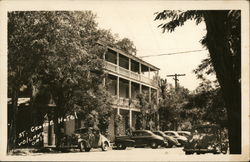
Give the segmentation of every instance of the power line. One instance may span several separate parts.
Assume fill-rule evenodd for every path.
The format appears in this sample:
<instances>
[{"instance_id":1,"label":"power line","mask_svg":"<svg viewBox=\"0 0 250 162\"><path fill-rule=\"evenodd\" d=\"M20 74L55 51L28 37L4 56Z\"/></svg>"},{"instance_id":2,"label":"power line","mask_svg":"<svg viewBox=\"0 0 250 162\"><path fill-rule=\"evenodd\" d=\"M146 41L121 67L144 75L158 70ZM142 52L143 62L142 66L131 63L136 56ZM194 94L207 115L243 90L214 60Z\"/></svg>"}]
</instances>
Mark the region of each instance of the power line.
<instances>
[{"instance_id":1,"label":"power line","mask_svg":"<svg viewBox=\"0 0 250 162\"><path fill-rule=\"evenodd\" d=\"M193 50L191 51L184 51L180 52L168 53L164 54L152 55L142 56L139 58L151 57L158 56L169 55L173 55L185 53L197 52L202 51L207 51L205 50Z\"/></svg>"}]
</instances>

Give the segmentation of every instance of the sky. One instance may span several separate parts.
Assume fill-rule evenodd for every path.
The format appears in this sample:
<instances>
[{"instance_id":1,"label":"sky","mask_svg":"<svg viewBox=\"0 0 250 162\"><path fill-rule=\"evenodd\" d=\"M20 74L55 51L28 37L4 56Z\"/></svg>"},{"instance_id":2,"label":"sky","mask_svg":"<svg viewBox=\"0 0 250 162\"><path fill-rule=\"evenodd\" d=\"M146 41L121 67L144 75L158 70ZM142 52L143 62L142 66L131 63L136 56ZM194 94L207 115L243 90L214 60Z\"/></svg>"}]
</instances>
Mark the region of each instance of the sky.
<instances>
[{"instance_id":1,"label":"sky","mask_svg":"<svg viewBox=\"0 0 250 162\"><path fill-rule=\"evenodd\" d=\"M163 33L161 28L157 28L161 21L154 21L155 16L154 13L161 11L165 8L157 3L143 3L145 4L131 3L118 4L114 3L104 3L96 7L91 8L92 11L97 14L97 21L100 28L110 29L113 34L118 34L120 38L126 37L133 41L137 49L137 55L138 57L150 55L154 55L195 50L204 50L199 52L187 53L175 55L146 57L142 59L154 65L160 69L159 73L162 78L166 78L166 75L176 74L185 74L185 76L179 78L179 84L190 90L194 90L199 84L200 80L197 80L196 75L192 72L201 62L201 60L208 57L208 52L199 42L206 33L205 23L202 23L197 26L194 21L188 21L184 26L176 28L175 32L169 33L167 32ZM168 77L166 82L174 84L174 81L172 77Z\"/></svg>"}]
</instances>

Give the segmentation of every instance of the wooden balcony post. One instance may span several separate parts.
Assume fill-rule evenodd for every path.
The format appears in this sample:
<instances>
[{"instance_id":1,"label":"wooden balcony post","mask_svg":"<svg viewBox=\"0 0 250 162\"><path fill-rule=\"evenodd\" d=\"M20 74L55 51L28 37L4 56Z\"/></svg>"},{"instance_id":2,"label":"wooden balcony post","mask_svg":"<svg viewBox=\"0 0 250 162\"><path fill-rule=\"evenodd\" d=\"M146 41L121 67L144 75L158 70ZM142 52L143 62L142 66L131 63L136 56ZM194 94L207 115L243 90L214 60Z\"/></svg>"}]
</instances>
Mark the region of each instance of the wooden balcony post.
<instances>
[{"instance_id":1,"label":"wooden balcony post","mask_svg":"<svg viewBox=\"0 0 250 162\"><path fill-rule=\"evenodd\" d=\"M129 80L129 97L131 100L131 92L132 94L131 89L132 91L131 84L131 80Z\"/></svg>"},{"instance_id":2,"label":"wooden balcony post","mask_svg":"<svg viewBox=\"0 0 250 162\"><path fill-rule=\"evenodd\" d=\"M117 107L117 114L120 115L120 109L121 108Z\"/></svg>"},{"instance_id":3,"label":"wooden balcony post","mask_svg":"<svg viewBox=\"0 0 250 162\"><path fill-rule=\"evenodd\" d=\"M149 87L149 102L151 102L151 87Z\"/></svg>"},{"instance_id":4,"label":"wooden balcony post","mask_svg":"<svg viewBox=\"0 0 250 162\"><path fill-rule=\"evenodd\" d=\"M142 86L143 85L139 84L139 92L141 95L142 91Z\"/></svg>"},{"instance_id":5,"label":"wooden balcony post","mask_svg":"<svg viewBox=\"0 0 250 162\"><path fill-rule=\"evenodd\" d=\"M129 57L129 77L131 77L131 59Z\"/></svg>"},{"instance_id":6,"label":"wooden balcony post","mask_svg":"<svg viewBox=\"0 0 250 162\"><path fill-rule=\"evenodd\" d=\"M119 77L117 75L117 97L118 103L117 107L118 105L117 110L117 114L119 115L120 114L119 101Z\"/></svg>"},{"instance_id":7,"label":"wooden balcony post","mask_svg":"<svg viewBox=\"0 0 250 162\"><path fill-rule=\"evenodd\" d=\"M156 102L158 106L159 103L159 91L157 87L156 92Z\"/></svg>"},{"instance_id":8,"label":"wooden balcony post","mask_svg":"<svg viewBox=\"0 0 250 162\"><path fill-rule=\"evenodd\" d=\"M119 97L119 76L117 76L117 86L116 84L117 88L117 92L116 90L117 96L118 99Z\"/></svg>"},{"instance_id":9,"label":"wooden balcony post","mask_svg":"<svg viewBox=\"0 0 250 162\"><path fill-rule=\"evenodd\" d=\"M117 63L116 61L117 69L118 74L119 72L119 53L117 51Z\"/></svg>"},{"instance_id":10,"label":"wooden balcony post","mask_svg":"<svg viewBox=\"0 0 250 162\"><path fill-rule=\"evenodd\" d=\"M106 54L108 50L107 46L106 48L105 46L105 50L103 54L103 59L105 62L106 58Z\"/></svg>"},{"instance_id":11,"label":"wooden balcony post","mask_svg":"<svg viewBox=\"0 0 250 162\"><path fill-rule=\"evenodd\" d=\"M150 78L150 68L148 66L148 78Z\"/></svg>"},{"instance_id":12,"label":"wooden balcony post","mask_svg":"<svg viewBox=\"0 0 250 162\"><path fill-rule=\"evenodd\" d=\"M156 114L157 114L157 122L156 120L157 124L157 130L161 129L160 128L160 121L159 112L159 108ZM158 100L159 96L159 91L157 87L156 92L156 102L158 106L159 102L159 98Z\"/></svg>"},{"instance_id":13,"label":"wooden balcony post","mask_svg":"<svg viewBox=\"0 0 250 162\"><path fill-rule=\"evenodd\" d=\"M104 77L102 82L104 87L105 87L106 82L106 78Z\"/></svg>"},{"instance_id":14,"label":"wooden balcony post","mask_svg":"<svg viewBox=\"0 0 250 162\"><path fill-rule=\"evenodd\" d=\"M132 110L130 108L129 113L129 125L131 129L132 126Z\"/></svg>"},{"instance_id":15,"label":"wooden balcony post","mask_svg":"<svg viewBox=\"0 0 250 162\"><path fill-rule=\"evenodd\" d=\"M139 80L141 80L141 63L139 61Z\"/></svg>"}]
</instances>

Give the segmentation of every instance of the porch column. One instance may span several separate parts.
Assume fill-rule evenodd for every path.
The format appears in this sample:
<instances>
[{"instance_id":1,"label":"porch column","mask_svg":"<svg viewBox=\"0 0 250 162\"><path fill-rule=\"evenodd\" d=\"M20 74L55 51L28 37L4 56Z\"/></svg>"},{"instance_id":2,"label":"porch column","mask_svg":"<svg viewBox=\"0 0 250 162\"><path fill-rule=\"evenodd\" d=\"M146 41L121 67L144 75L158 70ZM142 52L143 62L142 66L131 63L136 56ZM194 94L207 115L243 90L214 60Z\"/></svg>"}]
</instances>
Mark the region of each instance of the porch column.
<instances>
[{"instance_id":1,"label":"porch column","mask_svg":"<svg viewBox=\"0 0 250 162\"><path fill-rule=\"evenodd\" d=\"M106 58L106 54L108 50L108 49L109 48L105 47L105 50L103 54L103 58L104 62Z\"/></svg>"},{"instance_id":2,"label":"porch column","mask_svg":"<svg viewBox=\"0 0 250 162\"><path fill-rule=\"evenodd\" d=\"M129 123L130 129L132 126L132 111L130 105L132 103L129 103ZM131 85L131 80L129 80L129 99L132 100L131 91L132 90ZM129 100L129 102L130 102L130 101Z\"/></svg>"},{"instance_id":3,"label":"porch column","mask_svg":"<svg viewBox=\"0 0 250 162\"><path fill-rule=\"evenodd\" d=\"M149 102L151 102L151 87L149 87Z\"/></svg>"},{"instance_id":4,"label":"porch column","mask_svg":"<svg viewBox=\"0 0 250 162\"><path fill-rule=\"evenodd\" d=\"M132 94L131 89L132 91L131 84L131 80L129 80L129 97L131 100L131 92Z\"/></svg>"},{"instance_id":5,"label":"porch column","mask_svg":"<svg viewBox=\"0 0 250 162\"><path fill-rule=\"evenodd\" d=\"M139 84L139 92L141 95L142 91L142 84Z\"/></svg>"},{"instance_id":6,"label":"porch column","mask_svg":"<svg viewBox=\"0 0 250 162\"><path fill-rule=\"evenodd\" d=\"M116 64L117 68L117 72L119 73L119 53L117 51L117 66Z\"/></svg>"},{"instance_id":7,"label":"porch column","mask_svg":"<svg viewBox=\"0 0 250 162\"><path fill-rule=\"evenodd\" d=\"M129 109L129 123L130 129L132 126L132 111L133 110Z\"/></svg>"},{"instance_id":8,"label":"porch column","mask_svg":"<svg viewBox=\"0 0 250 162\"><path fill-rule=\"evenodd\" d=\"M161 129L160 128L160 121L159 112L159 108L156 114L157 114L157 130ZM156 100L157 106L159 103L159 99L158 101L159 95L159 91L157 87L156 92L157 90L156 95Z\"/></svg>"},{"instance_id":9,"label":"porch column","mask_svg":"<svg viewBox=\"0 0 250 162\"><path fill-rule=\"evenodd\" d=\"M129 57L129 78L131 75L131 59Z\"/></svg>"},{"instance_id":10,"label":"porch column","mask_svg":"<svg viewBox=\"0 0 250 162\"><path fill-rule=\"evenodd\" d=\"M141 80L141 63L139 61L139 80Z\"/></svg>"},{"instance_id":11,"label":"porch column","mask_svg":"<svg viewBox=\"0 0 250 162\"><path fill-rule=\"evenodd\" d=\"M159 89L157 87L156 92L156 103L159 104Z\"/></svg>"},{"instance_id":12,"label":"porch column","mask_svg":"<svg viewBox=\"0 0 250 162\"><path fill-rule=\"evenodd\" d=\"M102 83L105 88L106 81L106 78L104 76Z\"/></svg>"},{"instance_id":13,"label":"porch column","mask_svg":"<svg viewBox=\"0 0 250 162\"><path fill-rule=\"evenodd\" d=\"M148 78L150 78L150 71L151 71L149 67L148 68Z\"/></svg>"},{"instance_id":14,"label":"porch column","mask_svg":"<svg viewBox=\"0 0 250 162\"><path fill-rule=\"evenodd\" d=\"M116 91L117 95L118 103L117 112L118 116L120 114L119 101L119 77L117 75L117 93Z\"/></svg>"}]
</instances>

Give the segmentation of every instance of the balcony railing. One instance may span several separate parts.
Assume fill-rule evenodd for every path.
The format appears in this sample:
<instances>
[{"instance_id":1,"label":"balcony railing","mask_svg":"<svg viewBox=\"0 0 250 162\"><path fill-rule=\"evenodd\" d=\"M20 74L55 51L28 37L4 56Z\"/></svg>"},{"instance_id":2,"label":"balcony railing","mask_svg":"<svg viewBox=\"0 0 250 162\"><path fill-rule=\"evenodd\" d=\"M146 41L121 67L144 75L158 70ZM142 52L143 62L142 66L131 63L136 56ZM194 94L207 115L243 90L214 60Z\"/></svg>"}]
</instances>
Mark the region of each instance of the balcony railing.
<instances>
[{"instance_id":1,"label":"balcony railing","mask_svg":"<svg viewBox=\"0 0 250 162\"><path fill-rule=\"evenodd\" d=\"M138 109L139 103L137 100L127 98L119 97L119 98L116 96L111 97L113 98L113 105L115 105L120 107L131 108Z\"/></svg>"},{"instance_id":2,"label":"balcony railing","mask_svg":"<svg viewBox=\"0 0 250 162\"><path fill-rule=\"evenodd\" d=\"M130 73L130 77L136 80L140 80L140 75L139 74L132 71Z\"/></svg>"},{"instance_id":3,"label":"balcony railing","mask_svg":"<svg viewBox=\"0 0 250 162\"><path fill-rule=\"evenodd\" d=\"M152 80L151 79L146 77L142 75L141 76L141 81L143 81L143 82L151 84L152 82Z\"/></svg>"},{"instance_id":4,"label":"balcony railing","mask_svg":"<svg viewBox=\"0 0 250 162\"><path fill-rule=\"evenodd\" d=\"M117 71L117 66L116 65L106 61L106 68L109 70L117 72L118 70Z\"/></svg>"},{"instance_id":5,"label":"balcony railing","mask_svg":"<svg viewBox=\"0 0 250 162\"><path fill-rule=\"evenodd\" d=\"M119 73L126 76L130 76L130 71L127 69L120 67L119 68Z\"/></svg>"},{"instance_id":6,"label":"balcony railing","mask_svg":"<svg viewBox=\"0 0 250 162\"><path fill-rule=\"evenodd\" d=\"M157 82L156 81L146 77L137 73L121 67L118 67L117 65L106 61L106 69L117 73L125 76L136 80L139 81L155 86L157 86Z\"/></svg>"}]
</instances>

